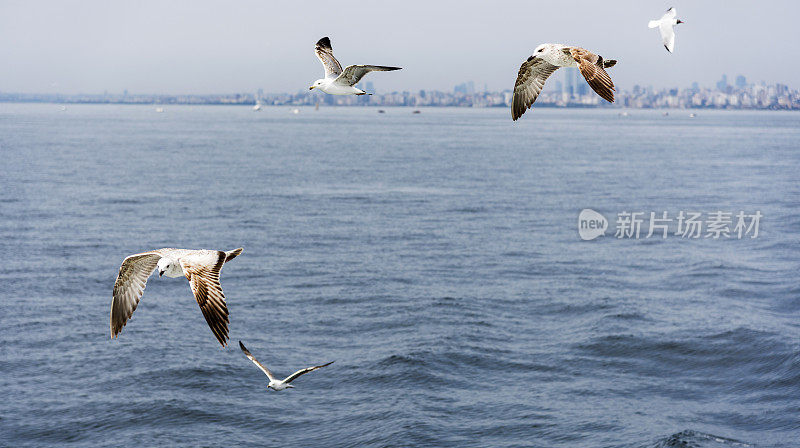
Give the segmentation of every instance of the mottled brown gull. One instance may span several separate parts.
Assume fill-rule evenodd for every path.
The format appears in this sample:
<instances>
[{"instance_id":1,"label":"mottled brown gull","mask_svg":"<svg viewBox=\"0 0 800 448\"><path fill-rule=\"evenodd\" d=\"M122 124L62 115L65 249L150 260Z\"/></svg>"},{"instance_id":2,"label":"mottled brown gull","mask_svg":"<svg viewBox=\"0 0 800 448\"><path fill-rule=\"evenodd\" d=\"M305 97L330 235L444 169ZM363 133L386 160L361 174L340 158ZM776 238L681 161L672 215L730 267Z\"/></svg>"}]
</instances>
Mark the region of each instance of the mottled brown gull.
<instances>
[{"instance_id":1,"label":"mottled brown gull","mask_svg":"<svg viewBox=\"0 0 800 448\"><path fill-rule=\"evenodd\" d=\"M239 255L243 249L239 248L228 252L212 250L197 250L165 248L128 256L123 261L114 286L110 320L111 337L116 338L136 308L143 294L148 278L158 268L159 276L176 277L185 276L205 318L215 337L223 347L227 345L228 331L228 311L219 278L222 265Z\"/></svg>"},{"instance_id":2,"label":"mottled brown gull","mask_svg":"<svg viewBox=\"0 0 800 448\"><path fill-rule=\"evenodd\" d=\"M548 77L560 67L577 67L592 89L601 97L609 102L614 102L614 84L605 69L615 65L617 60L608 60L583 48L558 44L546 43L538 46L530 57L521 65L515 84L512 101L512 118L515 122L533 105L540 93Z\"/></svg>"}]
</instances>

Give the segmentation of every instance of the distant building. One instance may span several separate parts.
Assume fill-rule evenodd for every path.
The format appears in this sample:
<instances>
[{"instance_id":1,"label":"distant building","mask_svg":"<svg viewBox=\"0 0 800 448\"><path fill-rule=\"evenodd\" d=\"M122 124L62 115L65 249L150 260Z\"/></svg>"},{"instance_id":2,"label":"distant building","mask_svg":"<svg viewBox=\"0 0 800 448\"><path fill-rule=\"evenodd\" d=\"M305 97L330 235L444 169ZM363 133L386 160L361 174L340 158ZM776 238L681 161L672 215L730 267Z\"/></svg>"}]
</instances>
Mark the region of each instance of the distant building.
<instances>
[{"instance_id":1,"label":"distant building","mask_svg":"<svg viewBox=\"0 0 800 448\"><path fill-rule=\"evenodd\" d=\"M565 81L565 90L562 92L570 95L575 95L575 84L573 75L572 70L566 69L568 70L563 70Z\"/></svg>"},{"instance_id":2,"label":"distant building","mask_svg":"<svg viewBox=\"0 0 800 448\"><path fill-rule=\"evenodd\" d=\"M574 79L574 83L576 87L576 94L580 96L587 95L589 92L590 87L581 74L579 69L572 69Z\"/></svg>"},{"instance_id":3,"label":"distant building","mask_svg":"<svg viewBox=\"0 0 800 448\"><path fill-rule=\"evenodd\" d=\"M735 80L735 84L736 88L741 89L745 89L747 88L747 84L746 79L743 75L738 75Z\"/></svg>"},{"instance_id":4,"label":"distant building","mask_svg":"<svg viewBox=\"0 0 800 448\"><path fill-rule=\"evenodd\" d=\"M557 89L560 93L564 93L571 96L581 96L586 95L589 91L589 87L578 69L573 69L569 68L569 69L562 70L564 78L564 89Z\"/></svg>"},{"instance_id":5,"label":"distant building","mask_svg":"<svg viewBox=\"0 0 800 448\"><path fill-rule=\"evenodd\" d=\"M454 87L454 93L459 93L467 95L473 95L475 91L474 86L474 82L472 81L468 81L470 82L463 83L458 85Z\"/></svg>"},{"instance_id":6,"label":"distant building","mask_svg":"<svg viewBox=\"0 0 800 448\"><path fill-rule=\"evenodd\" d=\"M719 91L723 92L727 91L728 84L727 80L727 76L723 73L721 80L716 83L716 87Z\"/></svg>"}]
</instances>

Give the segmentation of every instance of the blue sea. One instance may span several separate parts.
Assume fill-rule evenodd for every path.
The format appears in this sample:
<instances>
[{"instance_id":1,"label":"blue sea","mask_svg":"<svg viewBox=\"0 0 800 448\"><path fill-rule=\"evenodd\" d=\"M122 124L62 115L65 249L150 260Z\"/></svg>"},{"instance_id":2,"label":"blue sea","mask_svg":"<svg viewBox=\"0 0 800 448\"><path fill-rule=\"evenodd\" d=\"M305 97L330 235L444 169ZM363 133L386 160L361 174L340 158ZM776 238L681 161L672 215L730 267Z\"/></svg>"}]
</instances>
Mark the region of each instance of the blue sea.
<instances>
[{"instance_id":1,"label":"blue sea","mask_svg":"<svg viewBox=\"0 0 800 448\"><path fill-rule=\"evenodd\" d=\"M235 106L145 106L0 104L0 371L0 445L12 447L225 446L434 447L798 447L800 439L800 114L783 112L673 111L604 109L534 109L513 124L508 109L430 109L320 108L267 107L262 112ZM121 262L127 255L163 247L230 250L242 246L244 253L221 269L230 315L230 347L223 349L214 339L184 278L151 277L139 307L116 340L109 338L111 292ZM761 214L757 235L682 238L671 221L668 237L647 236L650 213L672 217L691 211L703 213ZM267 378L237 349L239 340L280 377L316 363L336 363L295 380L293 389L277 392L265 389ZM585 242L578 234L578 214L590 208L608 219L606 235ZM640 238L614 236L620 215L643 212Z\"/></svg>"}]
</instances>

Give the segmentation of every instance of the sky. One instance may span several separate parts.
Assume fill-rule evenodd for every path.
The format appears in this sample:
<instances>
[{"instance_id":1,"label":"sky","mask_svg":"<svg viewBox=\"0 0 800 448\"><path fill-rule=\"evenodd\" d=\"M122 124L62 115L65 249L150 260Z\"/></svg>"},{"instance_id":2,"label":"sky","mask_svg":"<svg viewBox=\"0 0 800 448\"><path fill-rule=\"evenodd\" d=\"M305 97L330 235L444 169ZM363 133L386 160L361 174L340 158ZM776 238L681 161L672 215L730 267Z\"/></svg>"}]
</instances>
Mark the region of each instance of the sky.
<instances>
[{"instance_id":1,"label":"sky","mask_svg":"<svg viewBox=\"0 0 800 448\"><path fill-rule=\"evenodd\" d=\"M800 89L797 19L800 15L800 2L784 0L743 1L735 0L651 1L647 0L603 1L470 1L403 0L399 1L165 1L72 1L0 1L0 92L51 93L97 93L192 94L251 93L260 88L269 93L302 91L324 74L312 48L319 37L330 36L335 55L343 65L362 64L403 66L403 71L369 74L363 81L372 81L378 94L392 91L449 90L462 82L473 81L477 89L503 90L512 88L520 65L540 43L551 42L581 46L619 63L609 71L618 88L629 89L636 84L658 88L691 86L692 81L711 88L724 72L730 80L741 73L751 82L782 83ZM657 30L647 29L647 21L658 18L671 6L677 7L678 17L686 22L677 27L676 50L673 55L664 50Z\"/></svg>"}]
</instances>

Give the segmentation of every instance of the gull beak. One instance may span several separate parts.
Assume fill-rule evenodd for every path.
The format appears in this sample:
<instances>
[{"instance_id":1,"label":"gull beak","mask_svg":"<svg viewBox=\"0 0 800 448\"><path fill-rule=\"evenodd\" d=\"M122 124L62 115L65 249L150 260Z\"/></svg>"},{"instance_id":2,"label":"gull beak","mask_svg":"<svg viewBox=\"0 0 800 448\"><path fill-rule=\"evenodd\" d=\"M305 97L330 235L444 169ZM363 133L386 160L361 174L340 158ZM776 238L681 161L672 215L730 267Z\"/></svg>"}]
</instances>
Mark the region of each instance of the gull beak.
<instances>
[{"instance_id":1,"label":"gull beak","mask_svg":"<svg viewBox=\"0 0 800 448\"><path fill-rule=\"evenodd\" d=\"M312 86L309 87L309 90L312 90L316 87L312 85Z\"/></svg>"},{"instance_id":2,"label":"gull beak","mask_svg":"<svg viewBox=\"0 0 800 448\"><path fill-rule=\"evenodd\" d=\"M160 269L159 270L159 277L163 277L162 276L165 271Z\"/></svg>"},{"instance_id":3,"label":"gull beak","mask_svg":"<svg viewBox=\"0 0 800 448\"><path fill-rule=\"evenodd\" d=\"M679 19L678 19L676 23L677 24L685 23L681 20Z\"/></svg>"}]
</instances>

